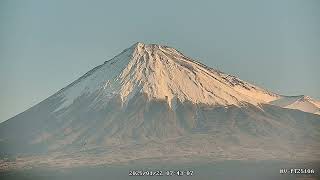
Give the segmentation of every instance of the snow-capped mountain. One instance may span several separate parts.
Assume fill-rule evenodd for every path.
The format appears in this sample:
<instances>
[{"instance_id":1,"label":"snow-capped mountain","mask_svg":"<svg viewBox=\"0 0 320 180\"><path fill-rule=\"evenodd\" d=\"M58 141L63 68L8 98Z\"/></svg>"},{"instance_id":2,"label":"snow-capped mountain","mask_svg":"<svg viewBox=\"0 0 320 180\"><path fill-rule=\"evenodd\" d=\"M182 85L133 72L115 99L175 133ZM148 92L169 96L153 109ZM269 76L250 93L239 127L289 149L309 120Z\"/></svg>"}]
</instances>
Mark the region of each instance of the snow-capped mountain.
<instances>
[{"instance_id":1,"label":"snow-capped mountain","mask_svg":"<svg viewBox=\"0 0 320 180\"><path fill-rule=\"evenodd\" d=\"M173 48L154 44L147 45L142 43L136 43L112 59L93 69L69 85L35 106L16 116L0 124L0 152L6 153L47 152L61 152L66 153L78 151L103 152L103 160L97 159L101 163L143 158L167 157L170 150L170 156L210 156L237 159L246 157L260 159L308 157L309 158L320 157L316 152L320 126L320 116L316 114L319 110L319 103L307 97L297 98L282 96L251 84L231 75L219 71L202 64L190 58ZM309 143L309 147L296 152L292 150L295 150ZM287 108L300 109L301 111L287 109Z\"/></svg>"},{"instance_id":2,"label":"snow-capped mountain","mask_svg":"<svg viewBox=\"0 0 320 180\"><path fill-rule=\"evenodd\" d=\"M92 70L66 88L57 95L63 97L64 103L58 110L64 107L67 107L79 97L85 94L95 94L100 98L91 105L94 106L96 102L99 107L113 97L119 95L124 106L132 97L138 94L145 94L149 99L157 99L167 101L171 108L178 100L182 102L189 101L196 104L219 105L223 106L230 105L240 106L244 103L248 103L256 105L269 102L278 99L279 95L267 91L243 81L233 76L217 71L187 57L175 49L165 46L155 45L157 44L146 45L142 43L137 43L127 49L117 56Z\"/></svg>"},{"instance_id":3,"label":"snow-capped mountain","mask_svg":"<svg viewBox=\"0 0 320 180\"><path fill-rule=\"evenodd\" d=\"M274 101L270 102L271 104L282 107L291 109L295 109L310 113L319 114L320 116L320 105L319 101L317 101L308 96L300 95L302 96L283 96L280 98Z\"/></svg>"},{"instance_id":4,"label":"snow-capped mountain","mask_svg":"<svg viewBox=\"0 0 320 180\"><path fill-rule=\"evenodd\" d=\"M209 67L187 57L175 49L170 47L153 44L147 45L139 42L127 49L117 56L92 70L60 92L56 95L63 97L64 103L55 110L55 112L71 105L75 100L83 95L95 94L99 98L94 101L91 106L104 107L100 104L105 104L114 96L120 96L123 106L133 97L138 94L145 94L149 99L165 100L172 109L177 100L182 102L187 101L197 104L218 105L222 106L233 105L240 106L247 103L255 105L270 103L282 107L301 110L307 112L318 114L319 106L309 97L307 101L301 101L299 97L281 96L241 80L236 77L219 71ZM292 104L295 99L297 99L298 103ZM304 104L299 103L304 102Z\"/></svg>"}]
</instances>

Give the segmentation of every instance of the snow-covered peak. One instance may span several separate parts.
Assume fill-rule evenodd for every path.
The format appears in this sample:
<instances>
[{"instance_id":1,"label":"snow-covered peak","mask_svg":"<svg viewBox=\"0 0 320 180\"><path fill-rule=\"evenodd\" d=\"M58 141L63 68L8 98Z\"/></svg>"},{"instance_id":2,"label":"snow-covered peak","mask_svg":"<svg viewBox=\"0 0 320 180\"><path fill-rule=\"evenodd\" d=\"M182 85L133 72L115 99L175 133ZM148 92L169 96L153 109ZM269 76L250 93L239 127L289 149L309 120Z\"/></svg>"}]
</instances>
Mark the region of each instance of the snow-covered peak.
<instances>
[{"instance_id":1,"label":"snow-covered peak","mask_svg":"<svg viewBox=\"0 0 320 180\"><path fill-rule=\"evenodd\" d=\"M300 97L299 101L304 102L309 101L313 101L313 99L312 98L308 96L303 95L301 96Z\"/></svg>"},{"instance_id":2,"label":"snow-covered peak","mask_svg":"<svg viewBox=\"0 0 320 180\"><path fill-rule=\"evenodd\" d=\"M271 104L282 107L291 109L295 109L310 113L319 114L320 116L320 106L319 102L315 100L308 96L302 95L298 96L284 96L274 101L270 102Z\"/></svg>"},{"instance_id":3,"label":"snow-covered peak","mask_svg":"<svg viewBox=\"0 0 320 180\"><path fill-rule=\"evenodd\" d=\"M59 109L66 107L72 104L74 100L82 96L93 95L97 97L93 105L98 104L103 104L113 97L119 95L124 105L138 94L145 94L149 100L155 99L167 101L172 108L178 99L181 102L189 101L197 104L220 105L233 105L240 106L245 103L256 105L269 102L279 98L279 96L275 94L241 80L236 77L216 70L208 67L184 55L177 50L171 47L154 44L146 44L138 42L115 57L90 71L66 88L60 91L57 96L63 96L64 104Z\"/></svg>"}]
</instances>

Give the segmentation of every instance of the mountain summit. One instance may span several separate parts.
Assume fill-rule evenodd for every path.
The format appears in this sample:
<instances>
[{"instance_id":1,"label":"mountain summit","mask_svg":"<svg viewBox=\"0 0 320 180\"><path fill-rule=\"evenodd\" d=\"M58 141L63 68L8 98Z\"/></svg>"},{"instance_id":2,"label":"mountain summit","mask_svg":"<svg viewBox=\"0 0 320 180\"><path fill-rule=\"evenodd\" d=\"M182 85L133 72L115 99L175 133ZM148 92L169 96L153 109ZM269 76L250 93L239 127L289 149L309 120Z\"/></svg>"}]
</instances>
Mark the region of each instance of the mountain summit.
<instances>
[{"instance_id":1,"label":"mountain summit","mask_svg":"<svg viewBox=\"0 0 320 180\"><path fill-rule=\"evenodd\" d=\"M49 160L45 159L42 163L54 163L50 159L52 155L63 154L63 158L54 162L60 163L66 159L76 159L82 161L87 158L94 159L94 163L102 163L125 162L136 159L163 158L174 160L179 157L204 157L214 159L272 159L276 158L285 159L312 159L320 157L318 152L319 142L320 116L316 115L320 103L308 97L289 97L276 94L241 80L236 77L208 67L184 55L175 49L170 47L153 44L136 43L113 58L96 67L69 85L30 109L0 124L0 152L7 154L33 153L37 155L45 153L49 155Z\"/></svg>"}]
</instances>

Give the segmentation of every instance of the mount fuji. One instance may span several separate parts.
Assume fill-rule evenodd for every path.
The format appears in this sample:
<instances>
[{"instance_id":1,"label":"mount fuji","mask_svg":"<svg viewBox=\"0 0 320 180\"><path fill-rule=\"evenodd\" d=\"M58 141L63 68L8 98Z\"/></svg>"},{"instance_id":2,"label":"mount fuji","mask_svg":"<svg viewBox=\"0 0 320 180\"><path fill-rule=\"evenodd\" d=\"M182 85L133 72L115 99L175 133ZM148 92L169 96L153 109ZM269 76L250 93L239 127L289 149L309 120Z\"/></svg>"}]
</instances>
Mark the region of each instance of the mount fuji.
<instances>
[{"instance_id":1,"label":"mount fuji","mask_svg":"<svg viewBox=\"0 0 320 180\"><path fill-rule=\"evenodd\" d=\"M283 96L246 82L236 77L209 67L184 55L176 49L166 46L151 44L136 43L113 58L96 67L69 85L33 107L0 124L0 148L1 156L22 154L26 157L21 161L8 164L4 167L30 164L35 165L44 163L55 166L66 166L71 161L74 166L84 164L103 164L125 162L140 159L177 160L186 161L203 157L214 160L231 159L319 159L320 115L320 102L306 96Z\"/></svg>"}]
</instances>

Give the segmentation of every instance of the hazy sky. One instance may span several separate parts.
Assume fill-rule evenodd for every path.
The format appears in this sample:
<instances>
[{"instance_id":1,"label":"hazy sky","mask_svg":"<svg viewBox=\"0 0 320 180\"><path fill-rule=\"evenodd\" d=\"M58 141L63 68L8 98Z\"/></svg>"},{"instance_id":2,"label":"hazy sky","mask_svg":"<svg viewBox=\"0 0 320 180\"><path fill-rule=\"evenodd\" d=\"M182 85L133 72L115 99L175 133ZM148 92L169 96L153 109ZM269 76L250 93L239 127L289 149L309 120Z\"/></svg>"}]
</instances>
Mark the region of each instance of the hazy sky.
<instances>
[{"instance_id":1,"label":"hazy sky","mask_svg":"<svg viewBox=\"0 0 320 180\"><path fill-rule=\"evenodd\" d=\"M21 112L43 100L70 83L92 68L115 56L124 49L139 41L146 43L158 43L174 47L189 56L209 65L280 94L293 95L305 94L320 99L320 0L252 0L242 1L236 0L207 1L165 0L157 1L145 0L112 1L46 0L0 0L0 122L5 120Z\"/></svg>"}]
</instances>

